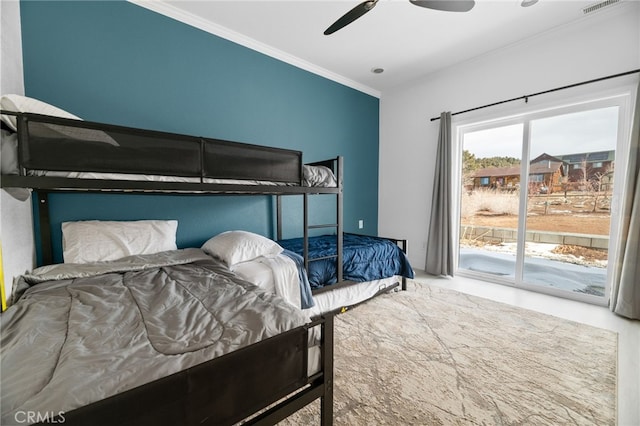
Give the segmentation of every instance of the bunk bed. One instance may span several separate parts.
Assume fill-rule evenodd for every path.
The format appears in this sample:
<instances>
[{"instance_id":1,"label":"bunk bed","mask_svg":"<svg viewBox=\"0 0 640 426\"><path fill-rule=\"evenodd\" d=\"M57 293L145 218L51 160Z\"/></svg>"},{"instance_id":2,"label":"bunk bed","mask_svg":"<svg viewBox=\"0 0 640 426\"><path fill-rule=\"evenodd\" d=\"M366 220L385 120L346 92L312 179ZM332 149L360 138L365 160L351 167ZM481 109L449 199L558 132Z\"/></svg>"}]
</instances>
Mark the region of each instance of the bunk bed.
<instances>
[{"instance_id":1,"label":"bunk bed","mask_svg":"<svg viewBox=\"0 0 640 426\"><path fill-rule=\"evenodd\" d=\"M27 189L33 192L37 205L37 230L44 268L65 268L65 264L53 266L53 249L48 194L59 192L151 193L168 194L269 194L277 198L277 240L282 242L282 196L301 195L304 201L304 235L299 253L304 272L310 274L311 264L321 260L333 259L335 274L328 286L311 290L314 298L340 290L357 288L354 282L343 278L343 226L342 222L343 166L341 157L306 165L302 163L302 152L213 139L131 128L27 112L2 111L3 117L10 117L13 124L11 138L3 137L2 188L13 192ZM117 391L114 395L88 403L64 413L66 423L131 424L231 424L244 419L259 424L272 424L320 397L322 424L332 424L332 363L333 355L332 316L324 314L346 301L341 300L305 316L309 322L288 324L263 340L247 343L243 347L132 388ZM336 198L336 222L325 225L308 224L308 197L317 194L333 194ZM310 229L335 228L331 238L335 241L332 253L312 260L309 248ZM407 263L398 275L370 281L376 290L365 298L396 287L413 273ZM65 287L57 280L45 280L26 275L21 281L30 301L45 287ZM197 269L206 262L198 251L194 260L184 263ZM236 375L247 365L253 365L238 381ZM406 241L396 240L401 253L406 252ZM269 293L254 286L262 299ZM156 262L144 256L140 261L145 264ZM212 378L223 386L207 382ZM184 254L173 251L179 258ZM221 275L217 265L214 270Z\"/></svg>"},{"instance_id":2,"label":"bunk bed","mask_svg":"<svg viewBox=\"0 0 640 426\"><path fill-rule=\"evenodd\" d=\"M303 265L310 280L311 292L319 301L315 314L340 310L395 288L406 289L406 279L414 276L406 255L408 241L401 239L345 235L342 222L343 202L343 159L339 157L309 164L302 164L302 152L213 139L151 131L30 113L5 113L14 118L15 141L10 141L16 154L6 156L3 144L3 156L14 160L4 161L2 187L8 188L34 188L38 199L43 265L54 262L48 208L48 191L101 191L181 193L196 194L270 194L276 197L276 233L274 239L302 258ZM283 240L282 199L292 195L303 196L303 238ZM335 219L329 224L309 224L309 197L319 194L335 196ZM381 256L392 263L385 269L367 267L364 274L348 274L354 270L353 263L345 264L344 258L351 262L355 256L373 262ZM331 228L331 234L310 236L312 232ZM330 268L333 272L320 278L316 271ZM362 256L363 250L369 250L370 254Z\"/></svg>"},{"instance_id":3,"label":"bunk bed","mask_svg":"<svg viewBox=\"0 0 640 426\"><path fill-rule=\"evenodd\" d=\"M322 424L332 424L333 388L333 323L331 315L313 320L275 295L262 290L232 274L224 263L196 248L137 254L118 259L78 264L53 264L48 199L50 192L68 191L121 193L240 194L276 194L306 191L300 152L121 127L38 114L1 112L15 117L17 171L3 166L1 181L3 189L30 189L38 204L36 231L42 246L43 266L20 278L14 293L14 303L2 314L3 424L44 422L48 423L116 425L274 424L319 398ZM314 192L336 191L340 189L317 187ZM77 310L90 300L88 313ZM105 368L93 371L96 362ZM95 341L84 337L93 333ZM3 144L13 140L3 137ZM127 348L134 341L135 350ZM114 328L105 329L105 322Z\"/></svg>"}]
</instances>

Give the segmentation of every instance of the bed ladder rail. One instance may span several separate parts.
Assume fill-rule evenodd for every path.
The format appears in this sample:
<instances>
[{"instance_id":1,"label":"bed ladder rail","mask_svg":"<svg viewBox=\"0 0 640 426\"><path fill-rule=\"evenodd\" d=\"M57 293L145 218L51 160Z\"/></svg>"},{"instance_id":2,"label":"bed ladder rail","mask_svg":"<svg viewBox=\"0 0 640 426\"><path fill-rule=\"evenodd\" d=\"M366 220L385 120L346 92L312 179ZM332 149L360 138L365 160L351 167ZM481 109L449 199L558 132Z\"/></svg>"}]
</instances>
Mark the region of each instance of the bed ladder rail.
<instances>
[{"instance_id":1,"label":"bed ladder rail","mask_svg":"<svg viewBox=\"0 0 640 426\"><path fill-rule=\"evenodd\" d=\"M322 165L328 167L334 172L337 183L337 192L331 195L336 195L336 203L335 222L327 224L309 224L309 195L328 195L325 193L303 193L303 257L305 270L309 273L309 262L329 258L336 258L337 282L343 282L343 235L344 231L343 220L343 158L339 156L334 159L319 162L309 163L313 165ZM315 229L322 229L324 228L334 228L336 233L337 243L336 255L313 259L309 259L309 231ZM282 195L278 194L276 197L277 205L277 240L282 239Z\"/></svg>"},{"instance_id":2,"label":"bed ladder rail","mask_svg":"<svg viewBox=\"0 0 640 426\"><path fill-rule=\"evenodd\" d=\"M308 194L303 194L304 204L304 225L303 248L304 269L309 273L309 262L331 258L335 258L336 262L337 282L343 282L343 235L342 212L342 190L336 195L337 199L336 220L337 223L333 224L309 225L309 218ZM335 228L337 241L336 250L336 254L317 258L310 258L309 253L309 229Z\"/></svg>"}]
</instances>

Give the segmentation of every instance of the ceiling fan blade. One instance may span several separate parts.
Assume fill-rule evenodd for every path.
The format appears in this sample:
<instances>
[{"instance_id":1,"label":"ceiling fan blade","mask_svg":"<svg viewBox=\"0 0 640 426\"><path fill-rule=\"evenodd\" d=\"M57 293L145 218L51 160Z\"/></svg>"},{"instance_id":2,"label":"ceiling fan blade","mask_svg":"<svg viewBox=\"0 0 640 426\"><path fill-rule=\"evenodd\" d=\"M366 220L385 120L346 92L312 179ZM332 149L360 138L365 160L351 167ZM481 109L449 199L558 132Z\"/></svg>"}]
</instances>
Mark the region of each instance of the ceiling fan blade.
<instances>
[{"instance_id":1,"label":"ceiling fan blade","mask_svg":"<svg viewBox=\"0 0 640 426\"><path fill-rule=\"evenodd\" d=\"M369 11L375 6L378 0L370 0L363 2L358 5L345 14L324 31L324 35L329 35L335 32L356 20Z\"/></svg>"},{"instance_id":2,"label":"ceiling fan blade","mask_svg":"<svg viewBox=\"0 0 640 426\"><path fill-rule=\"evenodd\" d=\"M443 11L458 12L466 12L471 10L475 5L475 0L410 0L411 3L417 6Z\"/></svg>"}]
</instances>

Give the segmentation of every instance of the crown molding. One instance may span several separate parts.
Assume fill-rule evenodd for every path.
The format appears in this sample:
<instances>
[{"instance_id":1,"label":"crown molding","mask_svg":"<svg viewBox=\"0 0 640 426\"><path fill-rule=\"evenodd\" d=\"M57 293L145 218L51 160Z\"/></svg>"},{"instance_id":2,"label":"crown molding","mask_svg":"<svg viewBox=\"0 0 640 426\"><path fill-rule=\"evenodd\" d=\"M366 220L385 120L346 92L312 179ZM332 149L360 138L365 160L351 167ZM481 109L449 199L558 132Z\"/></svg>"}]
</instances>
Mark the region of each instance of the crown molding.
<instances>
[{"instance_id":1,"label":"crown molding","mask_svg":"<svg viewBox=\"0 0 640 426\"><path fill-rule=\"evenodd\" d=\"M128 2L168 17L201 30L243 46L307 71L378 98L382 97L381 92L309 62L239 33L182 10L161 0L127 0Z\"/></svg>"}]
</instances>

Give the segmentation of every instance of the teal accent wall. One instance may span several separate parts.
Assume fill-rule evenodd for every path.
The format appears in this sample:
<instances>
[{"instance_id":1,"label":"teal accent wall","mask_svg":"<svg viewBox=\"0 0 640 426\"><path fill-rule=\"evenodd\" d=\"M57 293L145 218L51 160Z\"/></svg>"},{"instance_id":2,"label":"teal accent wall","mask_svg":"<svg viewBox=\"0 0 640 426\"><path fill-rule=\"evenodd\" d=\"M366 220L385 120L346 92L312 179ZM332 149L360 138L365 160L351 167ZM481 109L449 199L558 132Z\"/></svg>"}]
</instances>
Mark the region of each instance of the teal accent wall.
<instances>
[{"instance_id":1,"label":"teal accent wall","mask_svg":"<svg viewBox=\"0 0 640 426\"><path fill-rule=\"evenodd\" d=\"M130 3L119 1L21 1L21 16L25 89L26 94L65 109L87 120L300 150L306 162L328 159L341 154L345 159L344 223L346 231L377 234L379 102L376 98ZM111 195L96 195L87 203L75 200L81 196L58 194L51 203L56 220L77 220L95 218L108 219L179 218L179 242L182 246L198 243L206 234L233 228L241 228L272 236L271 197L160 197L144 196L135 202ZM292 199L286 216L287 236L298 236L302 229L301 200ZM333 213L330 202L315 203L320 222ZM358 219L364 220L364 229L357 229Z\"/></svg>"}]
</instances>

